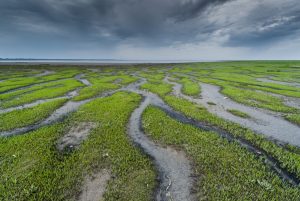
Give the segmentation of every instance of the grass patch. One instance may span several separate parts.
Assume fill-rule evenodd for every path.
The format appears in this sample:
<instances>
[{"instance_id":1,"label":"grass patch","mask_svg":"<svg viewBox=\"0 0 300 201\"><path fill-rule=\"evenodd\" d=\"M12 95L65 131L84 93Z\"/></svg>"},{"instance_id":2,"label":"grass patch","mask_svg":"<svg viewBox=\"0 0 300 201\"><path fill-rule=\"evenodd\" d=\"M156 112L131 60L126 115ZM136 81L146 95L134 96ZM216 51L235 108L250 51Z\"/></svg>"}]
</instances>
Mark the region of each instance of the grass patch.
<instances>
[{"instance_id":1,"label":"grass patch","mask_svg":"<svg viewBox=\"0 0 300 201\"><path fill-rule=\"evenodd\" d=\"M56 100L49 102L44 103L37 106L20 110L16 110L8 113L0 114L0 131L6 131L34 124L46 118L58 108L64 104L67 100L68 99L58 99L60 100Z\"/></svg>"},{"instance_id":2,"label":"grass patch","mask_svg":"<svg viewBox=\"0 0 300 201\"><path fill-rule=\"evenodd\" d=\"M206 103L209 105L216 105L216 103L212 102L211 103L210 101Z\"/></svg>"},{"instance_id":3,"label":"grass patch","mask_svg":"<svg viewBox=\"0 0 300 201\"><path fill-rule=\"evenodd\" d=\"M0 104L1 107L6 108L22 105L24 104L33 102L37 100L54 98L66 95L67 93L76 89L84 85L76 80L70 79L69 80L65 80L59 83L59 85L52 87L44 88L38 89L40 90L35 90L29 93L25 93L8 100L4 101Z\"/></svg>"},{"instance_id":4,"label":"grass patch","mask_svg":"<svg viewBox=\"0 0 300 201\"><path fill-rule=\"evenodd\" d=\"M242 118L246 118L246 119L251 117L248 115L248 114L235 109L227 109L227 111L234 115Z\"/></svg>"},{"instance_id":5,"label":"grass patch","mask_svg":"<svg viewBox=\"0 0 300 201\"><path fill-rule=\"evenodd\" d=\"M286 119L300 126L300 114L289 114L285 116Z\"/></svg>"},{"instance_id":6,"label":"grass patch","mask_svg":"<svg viewBox=\"0 0 300 201\"><path fill-rule=\"evenodd\" d=\"M179 81L182 85L182 93L186 95L195 97L199 96L201 91L200 90L200 85L196 82L190 80L192 79L187 78L183 78L180 80Z\"/></svg>"}]
</instances>

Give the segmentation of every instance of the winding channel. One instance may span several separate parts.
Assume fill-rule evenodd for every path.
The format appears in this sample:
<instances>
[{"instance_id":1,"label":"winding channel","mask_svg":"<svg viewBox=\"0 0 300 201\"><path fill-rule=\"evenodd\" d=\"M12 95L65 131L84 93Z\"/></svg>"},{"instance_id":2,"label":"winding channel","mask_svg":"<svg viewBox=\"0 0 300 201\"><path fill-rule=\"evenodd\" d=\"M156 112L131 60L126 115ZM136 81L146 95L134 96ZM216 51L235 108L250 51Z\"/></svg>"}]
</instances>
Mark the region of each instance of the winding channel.
<instances>
[{"instance_id":1,"label":"winding channel","mask_svg":"<svg viewBox=\"0 0 300 201\"><path fill-rule=\"evenodd\" d=\"M169 81L168 76L164 79L168 83L173 85L173 91L176 96L181 97L191 102L198 104L203 105L207 108L209 112L214 114L220 117L239 124L250 129L254 131L265 135L271 138L300 147L300 127L297 126L283 119L279 116L269 113L259 109L240 104L226 97L220 93L220 88L216 86L204 83L201 83L201 98L195 98L182 94L181 91L182 85L178 83ZM245 113L253 117L249 119L236 116L227 111L229 109L236 109ZM217 105L209 105L208 101L209 102L213 102Z\"/></svg>"},{"instance_id":2,"label":"winding channel","mask_svg":"<svg viewBox=\"0 0 300 201\"><path fill-rule=\"evenodd\" d=\"M171 200L178 201L185 200L187 201L196 199L191 191L194 182L191 165L185 154L170 147L163 147L151 141L143 131L141 118L143 113L147 106L152 105L159 108L172 118L182 123L191 125L206 131L212 131L231 142L235 142L249 151L258 157L262 157L264 158L263 162L268 166L283 179L295 185L299 185L299 181L296 176L290 173L285 169L280 167L279 162L270 156L263 150L242 139L236 138L229 133L221 129L206 124L190 118L181 113L174 110L169 106L159 97L157 95L150 92L138 89L140 86L146 82L146 78L141 78L140 80L129 85L116 90L104 93L97 97L77 102L70 101L66 104L57 110L49 117L39 124L23 128L16 129L12 131L1 133L0 136L11 136L25 133L55 122L61 119L71 112L76 111L80 106L89 102L97 98L106 97L111 95L119 91L125 91L135 93L142 96L143 100L139 107L135 109L130 118L128 125L128 134L136 145L142 149L145 153L153 159L158 171L160 180L159 187L156 193L155 199L159 201L167 201ZM177 86L179 91L181 86Z\"/></svg>"},{"instance_id":3,"label":"winding channel","mask_svg":"<svg viewBox=\"0 0 300 201\"><path fill-rule=\"evenodd\" d=\"M189 201L194 200L191 190L193 185L193 181L191 178L192 173L192 169L188 159L183 152L174 149L170 147L163 147L156 144L147 137L144 133L142 127L142 115L145 109L150 105L155 105L161 107L165 107L164 102L154 94L137 89L137 85L132 85L125 90L139 94L143 96L144 100L140 105L131 115L128 126L128 132L129 136L133 139L134 143L138 145L143 151L153 159L159 173L160 183L156 196L156 201L169 201L167 200L182 201L182 200ZM139 85L145 83L145 80L141 82L140 81Z\"/></svg>"}]
</instances>

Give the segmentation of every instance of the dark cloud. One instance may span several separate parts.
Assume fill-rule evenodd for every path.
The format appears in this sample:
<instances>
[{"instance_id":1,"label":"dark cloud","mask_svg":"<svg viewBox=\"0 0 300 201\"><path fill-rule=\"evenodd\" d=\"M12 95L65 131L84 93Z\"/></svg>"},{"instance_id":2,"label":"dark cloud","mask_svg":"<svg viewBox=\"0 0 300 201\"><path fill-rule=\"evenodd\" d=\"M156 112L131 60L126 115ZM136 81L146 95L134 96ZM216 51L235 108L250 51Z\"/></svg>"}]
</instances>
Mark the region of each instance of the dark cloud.
<instances>
[{"instance_id":1,"label":"dark cloud","mask_svg":"<svg viewBox=\"0 0 300 201\"><path fill-rule=\"evenodd\" d=\"M188 44L203 43L211 41L221 46L236 47L240 46L251 47L268 44L287 38L298 37L300 29L300 5L297 0L184 0L94 0L0 0L0 46L9 44L17 46L29 46L47 49L47 46L53 48L74 47L73 43L87 47L98 47L104 49L111 49L124 44L132 44L137 46L158 47L164 47L176 44Z\"/></svg>"},{"instance_id":2,"label":"dark cloud","mask_svg":"<svg viewBox=\"0 0 300 201\"><path fill-rule=\"evenodd\" d=\"M183 33L177 28L184 27L189 24L184 22L201 15L207 7L226 2L226 0L163 0L121 0L89 0L85 1L77 0L73 1L69 0L58 1L50 0L23 0L21 1L15 0L5 1L0 2L0 11L2 15L0 20L2 31L9 29L11 31L15 30L19 31L42 31L38 29L34 30L34 27L38 28L47 25L49 28L58 29L62 32L88 36L95 36L102 37L108 36L123 39L138 37L138 38L151 39L152 37L156 39L163 39L182 40L180 36ZM194 29L199 31L199 28L194 28L189 25L187 33L195 34ZM184 36L188 35L192 37L190 34L184 34ZM27 30L26 25L30 30Z\"/></svg>"}]
</instances>

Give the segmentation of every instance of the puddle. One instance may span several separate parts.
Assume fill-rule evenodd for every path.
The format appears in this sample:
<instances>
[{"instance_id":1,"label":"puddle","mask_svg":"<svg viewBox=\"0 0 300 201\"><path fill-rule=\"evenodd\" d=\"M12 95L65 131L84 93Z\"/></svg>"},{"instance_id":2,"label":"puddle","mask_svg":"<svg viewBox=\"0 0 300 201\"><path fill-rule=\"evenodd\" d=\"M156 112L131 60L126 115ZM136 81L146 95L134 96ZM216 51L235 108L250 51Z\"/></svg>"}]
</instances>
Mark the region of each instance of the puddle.
<instances>
[{"instance_id":1,"label":"puddle","mask_svg":"<svg viewBox=\"0 0 300 201\"><path fill-rule=\"evenodd\" d=\"M82 191L78 199L76 200L81 201L99 201L103 199L103 196L105 192L107 184L111 177L111 175L110 171L103 169L105 170L102 170L98 173L91 176L86 177L84 183L83 188L82 186Z\"/></svg>"},{"instance_id":2,"label":"puddle","mask_svg":"<svg viewBox=\"0 0 300 201\"><path fill-rule=\"evenodd\" d=\"M91 131L91 130L95 128L97 124L92 122L82 122L78 124L73 126L66 135L61 138L58 142L57 147L59 151L63 151L66 149L73 149L77 147L85 140L86 140L89 135Z\"/></svg>"},{"instance_id":3,"label":"puddle","mask_svg":"<svg viewBox=\"0 0 300 201\"><path fill-rule=\"evenodd\" d=\"M75 79L79 81L85 85L87 86L91 86L92 84L86 79L81 78L85 75L83 74L78 74L80 75L76 75L75 78Z\"/></svg>"},{"instance_id":4,"label":"puddle","mask_svg":"<svg viewBox=\"0 0 300 201\"><path fill-rule=\"evenodd\" d=\"M171 82L166 79L164 80L174 85L173 89L176 96L181 97L189 101L193 102L197 104L203 105L207 108L209 112L227 120L237 123L254 131L283 142L285 142L293 145L300 146L300 128L297 126L287 121L280 117L280 115L275 115L270 112L266 112L262 110L241 104L234 101L226 97L220 93L220 88L216 86L204 83L201 83L201 99L194 98L181 93L181 85L177 83ZM236 109L242 112L246 113L254 119L245 119L234 115L227 111L229 109ZM213 102L217 105L210 105L206 102Z\"/></svg>"}]
</instances>

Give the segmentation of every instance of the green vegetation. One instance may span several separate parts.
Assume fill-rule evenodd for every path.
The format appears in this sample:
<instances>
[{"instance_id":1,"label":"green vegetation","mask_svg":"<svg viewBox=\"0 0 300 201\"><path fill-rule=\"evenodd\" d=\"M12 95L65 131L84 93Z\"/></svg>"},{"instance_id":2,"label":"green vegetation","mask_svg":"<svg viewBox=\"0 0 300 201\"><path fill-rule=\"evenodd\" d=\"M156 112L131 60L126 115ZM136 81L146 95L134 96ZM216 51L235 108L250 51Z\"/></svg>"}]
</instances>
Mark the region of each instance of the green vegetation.
<instances>
[{"instance_id":1,"label":"green vegetation","mask_svg":"<svg viewBox=\"0 0 300 201\"><path fill-rule=\"evenodd\" d=\"M67 93L72 91L84 85L76 80L69 79L62 82L55 83L57 84L49 87L41 88L28 93L24 93L14 97L13 99L9 99L0 103L1 108L7 108L25 104L33 102L37 100L54 98L66 95Z\"/></svg>"},{"instance_id":2,"label":"green vegetation","mask_svg":"<svg viewBox=\"0 0 300 201\"><path fill-rule=\"evenodd\" d=\"M184 151L193 166L193 174L195 181L193 188L199 200L300 200L300 187L289 184L275 174L265 162L265 153L278 162L278 166L292 174L300 181L300 148L289 144L278 143L243 126L223 119L209 112L203 105L193 103L185 99L175 96L172 92L173 85L166 83L164 79L168 77L170 81L181 83L182 93L200 99L201 87L198 83L209 83L220 87L220 92L231 99L242 104L266 110L283 117L296 125L300 125L300 110L287 105L284 96L300 97L300 88L282 84L258 81L258 77L287 82L300 82L300 62L292 61L256 61L251 62L223 62L176 64L153 64L88 67L78 66L0 66L0 109L18 106L44 99L56 99L31 107L0 114L0 132L8 131L18 128L35 124L45 119L68 100L75 101L92 99L62 120L21 135L0 138L0 200L27 200L75 200L80 193L86 177L95 175L104 169L109 170L111 177L106 187L104 197L106 201L120 200L128 201L153 200L159 182L153 161L143 153L142 148L135 146L128 134L128 120L133 111L142 102L142 97L134 93L118 92L106 98L98 98L105 92L118 90L145 77L146 81L139 88L157 94L168 105L188 118L201 122L209 127L217 128L228 133L235 138L249 143L263 152L260 158L248 151L236 142L229 142L215 133L202 130L190 125L181 124L161 110L150 105L143 114L142 125L145 131L154 142L163 146L171 146ZM59 151L57 146L60 139L80 123L91 123L95 125L86 139L76 148ZM243 118L256 118L234 108L230 108L226 111ZM74 77L78 75L89 81L92 85L86 86ZM45 70L54 71L51 75L38 76ZM215 104L213 99L208 103L213 110Z\"/></svg>"},{"instance_id":3,"label":"green vegetation","mask_svg":"<svg viewBox=\"0 0 300 201\"><path fill-rule=\"evenodd\" d=\"M79 101L95 97L106 91L114 90L119 88L122 86L127 85L136 81L137 81L137 78L135 77L130 76L126 75L121 75L119 76L106 76L100 77L94 76L88 79L92 83L92 85L84 88L79 91L79 95L73 98L74 101Z\"/></svg>"},{"instance_id":4,"label":"green vegetation","mask_svg":"<svg viewBox=\"0 0 300 201\"><path fill-rule=\"evenodd\" d=\"M205 122L210 125L219 127L230 133L236 137L243 138L250 142L254 145L261 148L279 161L281 166L286 168L290 171L294 173L300 179L300 155L289 151L281 147L266 139L264 136L255 134L254 132L248 129L244 128L239 125L222 119L210 113L202 106L197 105L187 101L183 99L172 96L167 96L163 99L171 106L175 109L187 115L188 116L200 121Z\"/></svg>"},{"instance_id":5,"label":"green vegetation","mask_svg":"<svg viewBox=\"0 0 300 201\"><path fill-rule=\"evenodd\" d=\"M11 112L0 114L0 131L6 131L11 130L15 128L18 128L34 124L44 119L54 112L54 110L58 108L64 104L67 100L68 99L60 99L58 100L51 101L49 102L43 103L34 107L24 109L20 110L15 110Z\"/></svg>"},{"instance_id":6,"label":"green vegetation","mask_svg":"<svg viewBox=\"0 0 300 201\"><path fill-rule=\"evenodd\" d=\"M211 103L210 101L206 103L209 105L216 105L216 103L212 102Z\"/></svg>"},{"instance_id":7,"label":"green vegetation","mask_svg":"<svg viewBox=\"0 0 300 201\"><path fill-rule=\"evenodd\" d=\"M285 117L285 118L290 121L294 123L299 125L300 127L300 114L290 114Z\"/></svg>"},{"instance_id":8,"label":"green vegetation","mask_svg":"<svg viewBox=\"0 0 300 201\"><path fill-rule=\"evenodd\" d=\"M214 133L201 131L191 126L181 124L167 116L165 113L153 107L149 107L143 115L143 124L147 133L158 142L170 145L174 145L178 146L186 152L194 161L194 170L199 177L197 184L197 195L199 200L266 200L296 200L300 199L300 188L292 188L281 180L278 176L274 175L261 161L256 159L253 155L248 152L234 143L229 143L219 137ZM171 130L165 128L172 128Z\"/></svg>"},{"instance_id":9,"label":"green vegetation","mask_svg":"<svg viewBox=\"0 0 300 201\"><path fill-rule=\"evenodd\" d=\"M227 111L231 113L236 116L238 116L244 118L249 118L251 117L247 114L238 110L234 109L228 109Z\"/></svg>"},{"instance_id":10,"label":"green vegetation","mask_svg":"<svg viewBox=\"0 0 300 201\"><path fill-rule=\"evenodd\" d=\"M126 126L128 118L130 114L140 101L140 97L135 94L119 93L110 97L101 99L97 99L83 106L66 121L52 126L42 128L33 132L11 138L0 138L0 151L1 155L0 172L0 200L74 200L74 195L78 194L84 177L89 174L96 173L102 169L111 169L114 179L109 182L107 190L105 194L105 200L152 200L151 198L155 183L155 175L152 164L149 159L142 155L138 149L133 147L126 134ZM98 127L94 129L88 139L78 149L71 153L67 154L59 153L56 148L56 142L75 122L93 122L98 123Z\"/></svg>"},{"instance_id":11,"label":"green vegetation","mask_svg":"<svg viewBox=\"0 0 300 201\"><path fill-rule=\"evenodd\" d=\"M294 108L292 108L283 104L282 100L280 98L272 96L273 95L266 94L262 92L257 92L250 90L243 89L239 89L235 87L225 87L221 92L236 101L251 106L263 108L278 112L294 112L297 110Z\"/></svg>"},{"instance_id":12,"label":"green vegetation","mask_svg":"<svg viewBox=\"0 0 300 201\"><path fill-rule=\"evenodd\" d=\"M198 83L190 80L191 79L185 78L184 78L179 81L183 86L182 89L182 93L186 95L193 96L195 97L200 95L200 87Z\"/></svg>"},{"instance_id":13,"label":"green vegetation","mask_svg":"<svg viewBox=\"0 0 300 201\"><path fill-rule=\"evenodd\" d=\"M77 70L59 70L59 72L51 75L39 77L31 77L33 76L27 77L18 77L10 79L5 80L2 82L0 82L0 93L6 92L10 90L17 89L22 87L26 87L36 84L46 83L50 81L55 81L61 79L65 79L74 77L78 72Z\"/></svg>"}]
</instances>

